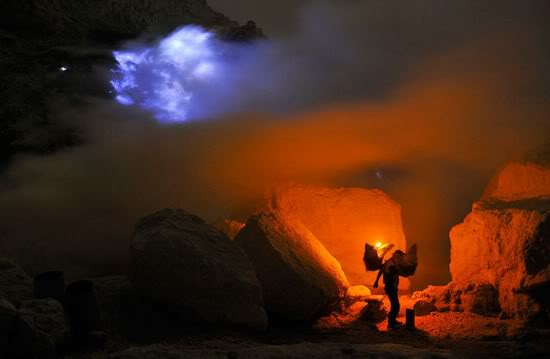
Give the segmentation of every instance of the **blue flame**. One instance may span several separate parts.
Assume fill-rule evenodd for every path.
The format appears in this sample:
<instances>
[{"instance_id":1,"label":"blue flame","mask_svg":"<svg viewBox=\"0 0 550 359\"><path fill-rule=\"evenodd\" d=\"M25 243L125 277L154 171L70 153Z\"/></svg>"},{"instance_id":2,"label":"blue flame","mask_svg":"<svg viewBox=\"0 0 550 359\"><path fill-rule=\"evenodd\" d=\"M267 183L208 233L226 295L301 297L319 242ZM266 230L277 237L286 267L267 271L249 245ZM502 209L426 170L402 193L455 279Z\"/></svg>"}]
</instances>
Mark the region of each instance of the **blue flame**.
<instances>
[{"instance_id":1,"label":"blue flame","mask_svg":"<svg viewBox=\"0 0 550 359\"><path fill-rule=\"evenodd\" d=\"M142 49L115 51L113 54L117 62L117 67L112 71L115 77L111 82L116 94L115 98L121 105L137 105L152 112L159 121L168 122L175 122L184 121L192 115L195 95L205 85L213 80L219 70L219 65L221 57L219 50L220 46L213 34L197 26L187 26L177 30L154 46Z\"/></svg>"}]
</instances>

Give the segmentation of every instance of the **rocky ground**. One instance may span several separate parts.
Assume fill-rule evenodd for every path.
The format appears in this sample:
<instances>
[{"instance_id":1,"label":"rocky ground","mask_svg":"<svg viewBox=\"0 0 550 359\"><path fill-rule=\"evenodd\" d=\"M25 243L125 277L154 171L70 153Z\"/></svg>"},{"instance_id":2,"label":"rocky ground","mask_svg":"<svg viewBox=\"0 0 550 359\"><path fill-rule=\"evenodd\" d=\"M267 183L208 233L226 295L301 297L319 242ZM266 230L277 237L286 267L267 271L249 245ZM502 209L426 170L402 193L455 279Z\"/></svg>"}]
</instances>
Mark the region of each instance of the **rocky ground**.
<instances>
[{"instance_id":1,"label":"rocky ground","mask_svg":"<svg viewBox=\"0 0 550 359\"><path fill-rule=\"evenodd\" d=\"M153 344L117 343L102 351L91 354L84 353L70 356L76 358L309 358L471 358L481 357L490 358L545 357L550 354L546 331L526 333L516 321L482 317L474 314L462 313L440 313L417 318L417 330L411 331L404 329L387 331L385 322L375 327L359 321L348 327L321 331L306 328L286 327L279 327L259 336L224 332L215 333L196 331L186 334L179 338L168 339Z\"/></svg>"}]
</instances>

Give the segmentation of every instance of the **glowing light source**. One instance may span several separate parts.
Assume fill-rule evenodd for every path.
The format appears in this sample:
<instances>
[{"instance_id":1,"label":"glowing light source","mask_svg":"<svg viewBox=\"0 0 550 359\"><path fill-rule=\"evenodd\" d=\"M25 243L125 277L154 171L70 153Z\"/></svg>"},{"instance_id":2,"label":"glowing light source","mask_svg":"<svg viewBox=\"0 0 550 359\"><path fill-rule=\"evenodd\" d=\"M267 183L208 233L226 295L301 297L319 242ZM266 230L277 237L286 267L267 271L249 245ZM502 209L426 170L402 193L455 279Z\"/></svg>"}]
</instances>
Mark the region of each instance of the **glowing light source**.
<instances>
[{"instance_id":1,"label":"glowing light source","mask_svg":"<svg viewBox=\"0 0 550 359\"><path fill-rule=\"evenodd\" d=\"M156 45L146 48L116 51L113 54L117 62L117 68L112 70L113 76L111 83L116 95L115 100L124 105L137 105L152 112L158 120L168 122L175 122L187 120L193 111L195 94L207 83L213 80L217 72L218 64L220 60L220 53L216 50L219 46L212 33L196 26L188 26L179 29L165 38Z\"/></svg>"},{"instance_id":2,"label":"glowing light source","mask_svg":"<svg viewBox=\"0 0 550 359\"><path fill-rule=\"evenodd\" d=\"M68 67L62 66L58 69L62 72L64 72L68 70Z\"/></svg>"},{"instance_id":3,"label":"glowing light source","mask_svg":"<svg viewBox=\"0 0 550 359\"><path fill-rule=\"evenodd\" d=\"M380 242L376 242L374 247L377 248L378 248L382 247L382 243Z\"/></svg>"}]
</instances>

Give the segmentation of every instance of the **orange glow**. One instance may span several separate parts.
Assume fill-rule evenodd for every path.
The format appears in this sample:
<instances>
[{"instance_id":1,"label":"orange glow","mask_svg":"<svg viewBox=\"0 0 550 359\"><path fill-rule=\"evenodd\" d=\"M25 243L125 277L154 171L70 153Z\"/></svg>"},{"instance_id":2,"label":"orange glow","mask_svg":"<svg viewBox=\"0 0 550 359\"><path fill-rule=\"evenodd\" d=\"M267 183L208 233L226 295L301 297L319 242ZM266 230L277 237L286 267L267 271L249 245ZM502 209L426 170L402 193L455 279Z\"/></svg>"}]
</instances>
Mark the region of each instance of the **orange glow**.
<instances>
[{"instance_id":1,"label":"orange glow","mask_svg":"<svg viewBox=\"0 0 550 359\"><path fill-rule=\"evenodd\" d=\"M376 248L380 248L382 245L382 243L381 242L377 242L374 247Z\"/></svg>"}]
</instances>

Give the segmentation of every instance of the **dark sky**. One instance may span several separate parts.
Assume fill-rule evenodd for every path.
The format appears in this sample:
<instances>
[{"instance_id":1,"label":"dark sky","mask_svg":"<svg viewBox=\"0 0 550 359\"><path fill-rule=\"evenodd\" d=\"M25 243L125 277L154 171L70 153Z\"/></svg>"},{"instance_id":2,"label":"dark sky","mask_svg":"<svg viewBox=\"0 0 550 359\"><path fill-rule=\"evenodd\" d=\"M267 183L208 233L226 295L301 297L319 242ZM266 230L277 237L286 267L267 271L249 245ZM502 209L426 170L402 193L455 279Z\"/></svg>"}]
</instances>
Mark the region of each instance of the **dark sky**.
<instances>
[{"instance_id":1,"label":"dark sky","mask_svg":"<svg viewBox=\"0 0 550 359\"><path fill-rule=\"evenodd\" d=\"M291 31L301 13L301 8L314 0L278 0L274 1L242 0L208 0L208 3L216 10L221 12L232 19L242 23L251 20L256 21L259 27L263 28L267 36L276 36L282 34L286 34Z\"/></svg>"}]
</instances>

